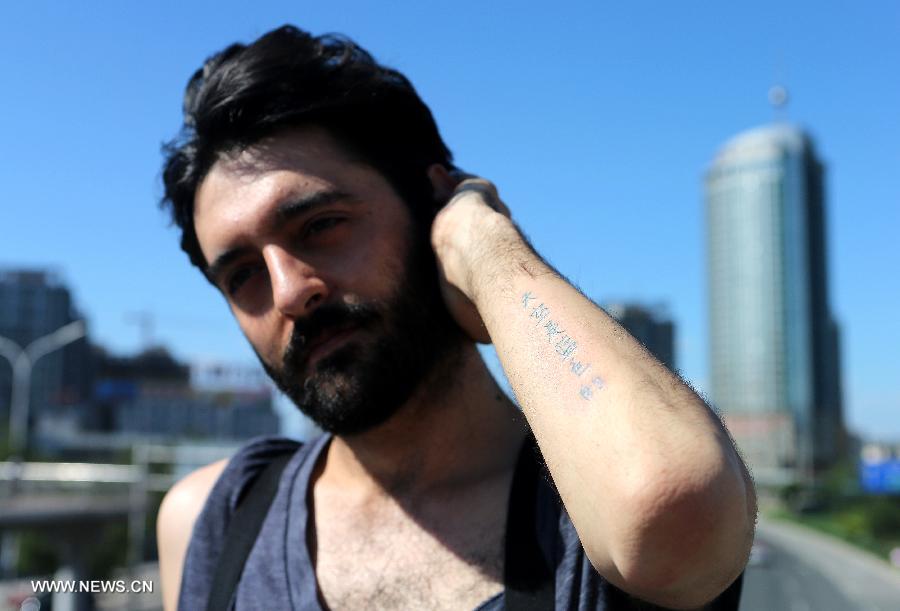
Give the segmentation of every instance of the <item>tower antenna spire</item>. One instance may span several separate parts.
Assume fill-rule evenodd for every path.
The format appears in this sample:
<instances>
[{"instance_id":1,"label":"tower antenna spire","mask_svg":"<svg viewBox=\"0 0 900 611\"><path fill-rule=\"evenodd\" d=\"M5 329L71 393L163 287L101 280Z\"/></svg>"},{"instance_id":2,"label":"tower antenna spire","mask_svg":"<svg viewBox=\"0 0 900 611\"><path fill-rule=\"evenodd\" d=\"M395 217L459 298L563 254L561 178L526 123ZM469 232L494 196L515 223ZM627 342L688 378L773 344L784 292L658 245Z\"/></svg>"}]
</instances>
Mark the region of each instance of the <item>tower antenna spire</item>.
<instances>
[{"instance_id":1,"label":"tower antenna spire","mask_svg":"<svg viewBox=\"0 0 900 611\"><path fill-rule=\"evenodd\" d=\"M769 88L768 95L768 100L773 109L773 119L775 123L782 123L787 121L787 106L789 99L788 91L785 85L782 54L778 53L776 60L774 84Z\"/></svg>"},{"instance_id":2,"label":"tower antenna spire","mask_svg":"<svg viewBox=\"0 0 900 611\"><path fill-rule=\"evenodd\" d=\"M769 89L768 96L769 101L773 109L774 115L774 121L777 123L782 122L786 122L787 118L787 113L786 109L789 98L788 92L785 86L776 83Z\"/></svg>"}]
</instances>

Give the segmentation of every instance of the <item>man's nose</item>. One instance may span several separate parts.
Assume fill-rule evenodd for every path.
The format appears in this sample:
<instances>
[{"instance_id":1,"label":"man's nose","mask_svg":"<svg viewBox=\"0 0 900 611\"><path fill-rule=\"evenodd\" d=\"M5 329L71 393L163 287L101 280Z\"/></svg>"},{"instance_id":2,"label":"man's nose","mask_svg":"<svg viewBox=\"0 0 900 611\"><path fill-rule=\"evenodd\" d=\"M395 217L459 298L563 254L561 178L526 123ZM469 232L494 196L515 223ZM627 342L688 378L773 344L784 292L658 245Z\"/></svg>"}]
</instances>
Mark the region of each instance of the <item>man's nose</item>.
<instances>
[{"instance_id":1,"label":"man's nose","mask_svg":"<svg viewBox=\"0 0 900 611\"><path fill-rule=\"evenodd\" d=\"M264 256L270 279L274 306L285 315L292 318L307 316L328 297L328 287L312 266L296 257L286 250L273 244L264 250Z\"/></svg>"}]
</instances>

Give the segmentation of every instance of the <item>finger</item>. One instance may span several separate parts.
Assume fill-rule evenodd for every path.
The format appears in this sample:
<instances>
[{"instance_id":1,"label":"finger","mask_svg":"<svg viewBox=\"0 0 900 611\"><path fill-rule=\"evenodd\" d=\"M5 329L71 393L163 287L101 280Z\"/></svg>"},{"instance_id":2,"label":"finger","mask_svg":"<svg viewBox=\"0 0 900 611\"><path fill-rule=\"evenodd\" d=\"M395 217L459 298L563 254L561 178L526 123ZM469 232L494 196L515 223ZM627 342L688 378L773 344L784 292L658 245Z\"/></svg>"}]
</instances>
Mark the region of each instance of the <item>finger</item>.
<instances>
[{"instance_id":1,"label":"finger","mask_svg":"<svg viewBox=\"0 0 900 611\"><path fill-rule=\"evenodd\" d=\"M458 185L454 194L450 201L451 202L457 197L468 192L479 194L484 202L491 208L509 218L511 218L511 211L501 199L494 184L484 179L478 178L471 178L465 180Z\"/></svg>"},{"instance_id":2,"label":"finger","mask_svg":"<svg viewBox=\"0 0 900 611\"><path fill-rule=\"evenodd\" d=\"M490 180L475 176L470 176L457 185L456 191L459 192L465 190L480 192L486 194L492 199L499 199L499 194L495 185Z\"/></svg>"}]
</instances>

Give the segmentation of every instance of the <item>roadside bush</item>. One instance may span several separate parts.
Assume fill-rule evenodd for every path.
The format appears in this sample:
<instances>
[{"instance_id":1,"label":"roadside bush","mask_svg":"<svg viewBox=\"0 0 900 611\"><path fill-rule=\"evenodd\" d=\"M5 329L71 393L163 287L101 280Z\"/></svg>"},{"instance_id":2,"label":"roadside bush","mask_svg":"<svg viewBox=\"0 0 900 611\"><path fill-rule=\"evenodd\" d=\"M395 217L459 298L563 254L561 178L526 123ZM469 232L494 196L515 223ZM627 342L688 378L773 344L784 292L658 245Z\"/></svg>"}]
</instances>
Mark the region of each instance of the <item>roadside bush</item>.
<instances>
[{"instance_id":1,"label":"roadside bush","mask_svg":"<svg viewBox=\"0 0 900 611\"><path fill-rule=\"evenodd\" d=\"M879 497L872 500L868 513L869 522L872 534L877 538L882 539L891 539L900 540L900 497Z\"/></svg>"}]
</instances>

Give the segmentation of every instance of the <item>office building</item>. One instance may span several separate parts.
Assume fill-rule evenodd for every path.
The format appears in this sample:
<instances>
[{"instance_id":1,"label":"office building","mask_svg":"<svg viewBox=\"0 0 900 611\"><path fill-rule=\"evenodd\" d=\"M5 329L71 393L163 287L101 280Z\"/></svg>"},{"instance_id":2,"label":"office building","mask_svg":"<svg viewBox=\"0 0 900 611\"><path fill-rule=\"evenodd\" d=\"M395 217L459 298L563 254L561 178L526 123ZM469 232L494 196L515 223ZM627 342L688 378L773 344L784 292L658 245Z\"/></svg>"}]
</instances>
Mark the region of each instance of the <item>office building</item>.
<instances>
[{"instance_id":1,"label":"office building","mask_svg":"<svg viewBox=\"0 0 900 611\"><path fill-rule=\"evenodd\" d=\"M44 269L0 269L0 335L23 349L35 341L80 318L68 288L57 274ZM40 357L34 364L31 381L31 418L36 419L47 407L80 403L88 398L90 391L90 363L88 343L85 339L80 339L60 349ZM0 418L8 418L11 398L12 370L6 359L0 359Z\"/></svg>"},{"instance_id":2,"label":"office building","mask_svg":"<svg viewBox=\"0 0 900 611\"><path fill-rule=\"evenodd\" d=\"M236 368L213 364L195 367L206 375L197 375L188 364L179 362L163 347L154 347L132 356L117 356L98 352L95 391L95 403L103 417L94 423L95 429L160 441L183 439L230 441L278 433L279 425L277 414L273 410L273 398L270 386L260 368L246 368L241 370L242 377L234 382ZM251 377L246 371L258 374ZM222 372L233 374L230 378Z\"/></svg>"},{"instance_id":3,"label":"office building","mask_svg":"<svg viewBox=\"0 0 900 611\"><path fill-rule=\"evenodd\" d=\"M707 216L711 382L710 399L722 414L760 483L784 484L804 478L834 461L841 447L842 425L838 327L829 309L826 252L824 169L809 135L794 127L780 124L750 130L734 137L718 152L704 178Z\"/></svg>"}]
</instances>

